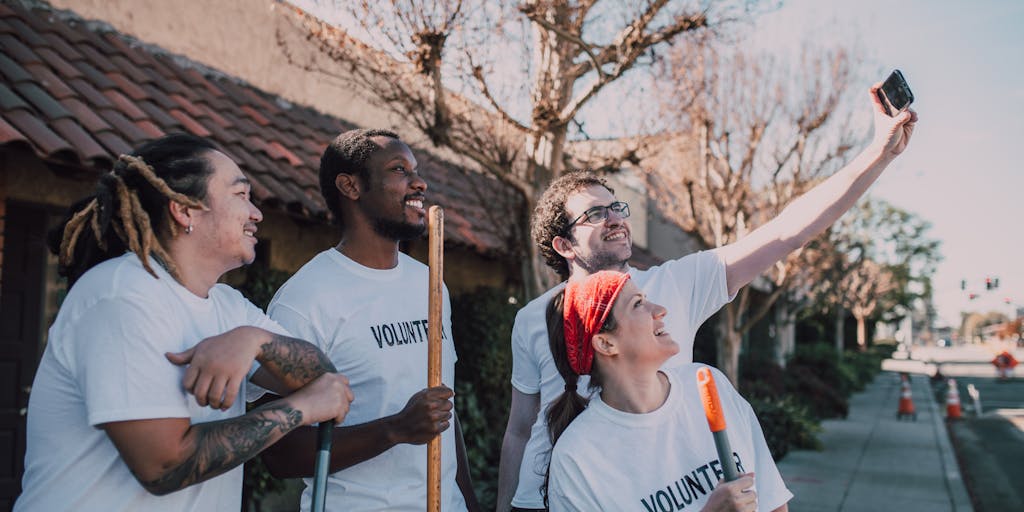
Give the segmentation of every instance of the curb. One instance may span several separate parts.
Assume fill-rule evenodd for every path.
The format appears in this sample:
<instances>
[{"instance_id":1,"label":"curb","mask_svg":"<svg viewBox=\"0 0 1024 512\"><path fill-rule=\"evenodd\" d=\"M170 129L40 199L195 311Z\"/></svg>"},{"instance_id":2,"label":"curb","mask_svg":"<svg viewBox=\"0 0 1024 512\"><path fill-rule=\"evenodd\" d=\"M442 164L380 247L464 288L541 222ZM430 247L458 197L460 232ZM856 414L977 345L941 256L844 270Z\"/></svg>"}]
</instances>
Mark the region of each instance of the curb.
<instances>
[{"instance_id":1,"label":"curb","mask_svg":"<svg viewBox=\"0 0 1024 512\"><path fill-rule=\"evenodd\" d=\"M912 379L916 382L924 381L924 384L928 390L928 403L932 413L936 443L940 454L943 471L950 500L954 512L974 512L973 506L967 492L955 454L951 444L948 430L944 422L944 416L936 401L934 392L927 377L920 375L913 375Z\"/></svg>"}]
</instances>

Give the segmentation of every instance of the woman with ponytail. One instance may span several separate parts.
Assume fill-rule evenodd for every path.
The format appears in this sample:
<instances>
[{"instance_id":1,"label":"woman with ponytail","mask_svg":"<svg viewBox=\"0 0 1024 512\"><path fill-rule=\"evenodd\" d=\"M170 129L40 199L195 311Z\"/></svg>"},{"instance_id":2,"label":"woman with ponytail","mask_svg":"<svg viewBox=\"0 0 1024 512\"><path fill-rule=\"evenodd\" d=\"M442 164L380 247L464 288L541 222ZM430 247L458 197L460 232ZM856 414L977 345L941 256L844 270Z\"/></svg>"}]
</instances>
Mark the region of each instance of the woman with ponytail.
<instances>
[{"instance_id":1,"label":"woman with ponytail","mask_svg":"<svg viewBox=\"0 0 1024 512\"><path fill-rule=\"evenodd\" d=\"M659 368L680 349L665 328L666 309L649 301L625 272L601 271L569 282L548 305L547 316L550 345L555 364L565 381L565 392L545 410L553 448L546 494L550 511L613 511L636 510L656 512L682 510L727 511L786 511L791 494L779 476L754 412L717 369L711 369L719 391L735 459L742 476L731 482L721 481L723 473L699 395L695 373L705 365L691 363L665 371ZM577 390L581 376L588 376L589 402Z\"/></svg>"},{"instance_id":2,"label":"woman with ponytail","mask_svg":"<svg viewBox=\"0 0 1024 512\"><path fill-rule=\"evenodd\" d=\"M49 240L71 287L51 328L30 396L23 492L14 505L14 511L55 510L137 511L238 510L241 505L242 464L298 426L329 420L343 421L351 397L346 380L312 344L285 336L284 330L233 289L216 281L228 270L253 262L260 211L251 203L249 182L235 163L206 140L188 135L171 135L144 144L129 155L121 155L112 170L100 178L95 194L76 203ZM253 382L288 396L246 413L244 403L245 381L249 375Z\"/></svg>"}]
</instances>

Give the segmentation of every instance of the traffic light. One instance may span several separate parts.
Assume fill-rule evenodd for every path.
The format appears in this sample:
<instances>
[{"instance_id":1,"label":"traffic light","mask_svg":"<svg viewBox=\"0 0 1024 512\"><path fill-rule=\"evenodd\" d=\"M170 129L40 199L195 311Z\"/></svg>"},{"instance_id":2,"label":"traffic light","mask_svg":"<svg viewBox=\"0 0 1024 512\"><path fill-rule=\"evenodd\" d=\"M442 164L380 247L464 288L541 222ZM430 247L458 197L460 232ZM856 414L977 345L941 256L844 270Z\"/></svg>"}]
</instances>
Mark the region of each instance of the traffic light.
<instances>
[{"instance_id":1,"label":"traffic light","mask_svg":"<svg viewBox=\"0 0 1024 512\"><path fill-rule=\"evenodd\" d=\"M993 288L992 284L993 286L992 278L986 276L985 280L986 290L992 290Z\"/></svg>"},{"instance_id":2,"label":"traffic light","mask_svg":"<svg viewBox=\"0 0 1024 512\"><path fill-rule=\"evenodd\" d=\"M999 287L999 279L997 276L993 281L993 289L998 289Z\"/></svg>"},{"instance_id":3,"label":"traffic light","mask_svg":"<svg viewBox=\"0 0 1024 512\"><path fill-rule=\"evenodd\" d=\"M970 293L969 295L969 299L972 300L976 299L979 296L975 293Z\"/></svg>"},{"instance_id":4,"label":"traffic light","mask_svg":"<svg viewBox=\"0 0 1024 512\"><path fill-rule=\"evenodd\" d=\"M965 290L966 288L966 280L962 279L961 282L961 290Z\"/></svg>"}]
</instances>

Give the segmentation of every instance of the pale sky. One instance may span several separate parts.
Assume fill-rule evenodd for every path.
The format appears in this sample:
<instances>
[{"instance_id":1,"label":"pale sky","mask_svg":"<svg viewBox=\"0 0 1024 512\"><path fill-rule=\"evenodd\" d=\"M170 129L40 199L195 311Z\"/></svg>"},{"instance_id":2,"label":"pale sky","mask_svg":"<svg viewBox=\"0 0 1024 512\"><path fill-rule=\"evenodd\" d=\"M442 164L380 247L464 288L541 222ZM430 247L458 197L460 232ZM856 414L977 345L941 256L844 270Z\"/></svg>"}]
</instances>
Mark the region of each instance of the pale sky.
<instances>
[{"instance_id":1,"label":"pale sky","mask_svg":"<svg viewBox=\"0 0 1024 512\"><path fill-rule=\"evenodd\" d=\"M1024 147L1024 30L1024 2L1012 0L990 0L966 3L944 0L866 0L835 2L790 0L780 10L761 19L755 28L774 44L785 45L787 39L821 25L832 26L837 19L841 28L831 31L839 37L855 38L881 72L878 81L892 68L901 68L916 97L914 107L921 117L910 147L883 175L870 192L933 223L931 236L942 241L943 260L934 279L935 297L941 320L958 327L960 310L1010 311L1003 299L1008 298L1015 304L1024 306L1024 231L1020 227L1024 214L1024 177L1017 152ZM985 276L999 277L1000 289L990 292L985 291ZM973 289L981 298L969 302L966 294ZM968 291L960 291L960 279L967 279Z\"/></svg>"},{"instance_id":2,"label":"pale sky","mask_svg":"<svg viewBox=\"0 0 1024 512\"><path fill-rule=\"evenodd\" d=\"M984 0L966 3L949 0L845 0L839 1L787 0L779 10L763 16L754 24L749 44L769 52L789 53L810 37L820 38L822 44L854 42L866 65L862 72L865 89L897 67L903 72L916 96L914 106L921 118L909 149L886 171L869 193L932 222L931 237L942 241L943 260L933 280L940 323L959 327L961 310L1011 312L1004 298L1024 307L1024 243L1020 220L1024 219L1024 174L1014 158L1017 148L1024 148L1024 29L1024 2L1017 0ZM592 136L607 136L601 125L609 110L601 105L623 94L612 89L596 97L583 117ZM332 21L339 21L324 0L293 0L295 4ZM986 276L999 277L1001 289L987 292L983 283ZM980 298L969 302L967 292L979 292ZM960 291L960 279L967 279L968 291Z\"/></svg>"}]
</instances>

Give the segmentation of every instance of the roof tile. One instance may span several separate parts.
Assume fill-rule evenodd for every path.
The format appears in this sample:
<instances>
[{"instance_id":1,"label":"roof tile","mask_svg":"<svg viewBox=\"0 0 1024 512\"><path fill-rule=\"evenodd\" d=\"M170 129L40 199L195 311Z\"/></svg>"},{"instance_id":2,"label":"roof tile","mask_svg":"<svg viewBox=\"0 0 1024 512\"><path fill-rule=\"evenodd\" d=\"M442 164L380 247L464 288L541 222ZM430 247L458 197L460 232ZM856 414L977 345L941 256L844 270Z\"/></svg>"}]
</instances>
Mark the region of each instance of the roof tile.
<instances>
[{"instance_id":1,"label":"roof tile","mask_svg":"<svg viewBox=\"0 0 1024 512\"><path fill-rule=\"evenodd\" d=\"M60 152L74 151L72 147L62 138L47 127L37 116L25 109L20 109L5 112L4 117L31 141L33 145L37 147L47 156Z\"/></svg>"},{"instance_id":2,"label":"roof tile","mask_svg":"<svg viewBox=\"0 0 1024 512\"><path fill-rule=\"evenodd\" d=\"M39 48L36 53L60 76L66 80L73 78L82 76L81 72L62 57L49 48Z\"/></svg>"},{"instance_id":3,"label":"roof tile","mask_svg":"<svg viewBox=\"0 0 1024 512\"><path fill-rule=\"evenodd\" d=\"M197 121L191 117L184 111L177 109L173 109L168 113L173 117L179 121L186 130L196 135L204 137L208 137L211 133Z\"/></svg>"},{"instance_id":4,"label":"roof tile","mask_svg":"<svg viewBox=\"0 0 1024 512\"><path fill-rule=\"evenodd\" d=\"M61 101L62 105L74 114L79 123L83 125L87 130L93 133L108 130L112 128L107 122L101 119L93 109L75 98L68 98Z\"/></svg>"},{"instance_id":5,"label":"roof tile","mask_svg":"<svg viewBox=\"0 0 1024 512\"><path fill-rule=\"evenodd\" d=\"M83 60L73 61L72 65L81 71L87 80L95 87L99 89L107 89L115 87L117 85L103 73L95 67L88 61Z\"/></svg>"},{"instance_id":6,"label":"roof tile","mask_svg":"<svg viewBox=\"0 0 1024 512\"><path fill-rule=\"evenodd\" d=\"M14 142L28 142L27 137L14 127L8 123L0 116L0 145L5 145Z\"/></svg>"},{"instance_id":7,"label":"roof tile","mask_svg":"<svg viewBox=\"0 0 1024 512\"><path fill-rule=\"evenodd\" d=\"M126 154L131 152L132 147L117 134L111 131L104 131L92 134L99 141L114 155Z\"/></svg>"},{"instance_id":8,"label":"roof tile","mask_svg":"<svg viewBox=\"0 0 1024 512\"><path fill-rule=\"evenodd\" d=\"M56 98L63 99L75 95L75 93L64 81L59 78L44 64L37 63L27 65L26 70L31 73L37 83L41 85L52 95Z\"/></svg>"},{"instance_id":9,"label":"roof tile","mask_svg":"<svg viewBox=\"0 0 1024 512\"><path fill-rule=\"evenodd\" d=\"M258 124L261 126L266 126L270 124L270 121L249 105L244 105L239 108Z\"/></svg>"},{"instance_id":10,"label":"roof tile","mask_svg":"<svg viewBox=\"0 0 1024 512\"><path fill-rule=\"evenodd\" d=\"M318 189L317 169L320 155L331 137L356 125L300 105L293 105L230 77L212 76L182 58L129 40L114 32L93 33L94 25L51 14L49 10L27 10L19 4L0 3L0 72L5 80L0 83L0 152L20 145L47 161L56 159L96 171L108 168L111 160L138 142L182 129L211 139L234 159L253 182L253 195L263 208L276 207L320 221L329 217ZM431 200L450 207L449 242L496 254L507 254L504 241L511 238L507 227L483 221L488 204L502 209L518 207L519 196L496 181L452 166L427 153L413 149L425 174L431 178Z\"/></svg>"},{"instance_id":11,"label":"roof tile","mask_svg":"<svg viewBox=\"0 0 1024 512\"><path fill-rule=\"evenodd\" d=\"M105 159L109 161L110 156L106 149L98 143L78 124L73 119L67 118L54 121L51 125L54 131L61 135L68 144L74 148L78 154L81 160L85 161Z\"/></svg>"},{"instance_id":12,"label":"roof tile","mask_svg":"<svg viewBox=\"0 0 1024 512\"><path fill-rule=\"evenodd\" d=\"M147 116L134 102L115 89L110 89L104 93L114 104L120 111L134 121L137 121L146 118Z\"/></svg>"},{"instance_id":13,"label":"roof tile","mask_svg":"<svg viewBox=\"0 0 1024 512\"><path fill-rule=\"evenodd\" d=\"M135 123L138 127L150 137L153 138L157 138L162 136L166 134L166 132L156 125L148 120L142 120Z\"/></svg>"},{"instance_id":14,"label":"roof tile","mask_svg":"<svg viewBox=\"0 0 1024 512\"><path fill-rule=\"evenodd\" d=\"M63 39L60 34L54 32L50 32L43 35L47 42L49 47L51 48L65 59L68 60L77 60L85 58L85 57Z\"/></svg>"},{"instance_id":15,"label":"roof tile","mask_svg":"<svg viewBox=\"0 0 1024 512\"><path fill-rule=\"evenodd\" d=\"M165 130L172 126L180 125L180 122L169 115L166 110L161 108L149 101L141 101L136 105L142 110L157 124L163 127Z\"/></svg>"},{"instance_id":16,"label":"roof tile","mask_svg":"<svg viewBox=\"0 0 1024 512\"><path fill-rule=\"evenodd\" d=\"M117 110L109 109L99 109L100 116L109 122L119 133L119 135L133 145L144 141L148 139L146 133L138 126Z\"/></svg>"},{"instance_id":17,"label":"roof tile","mask_svg":"<svg viewBox=\"0 0 1024 512\"><path fill-rule=\"evenodd\" d=\"M179 94L175 93L168 96L190 115L194 117L199 117L205 114L204 112L190 101L190 100Z\"/></svg>"},{"instance_id":18,"label":"roof tile","mask_svg":"<svg viewBox=\"0 0 1024 512\"><path fill-rule=\"evenodd\" d=\"M5 85L0 82L0 108L4 111L19 109L27 109L31 107L17 94Z\"/></svg>"},{"instance_id":19,"label":"roof tile","mask_svg":"<svg viewBox=\"0 0 1024 512\"><path fill-rule=\"evenodd\" d=\"M38 62L39 58L36 53L26 46L15 36L8 33L0 34L0 48L4 54L23 65L34 62Z\"/></svg>"},{"instance_id":20,"label":"roof tile","mask_svg":"<svg viewBox=\"0 0 1024 512\"><path fill-rule=\"evenodd\" d=\"M103 36L109 44L113 47L121 54L115 57L126 56L131 62L133 66L125 66L118 62L112 57L111 61L118 65L119 69L126 71L137 66L151 66L151 62L143 56L144 52L134 49L120 36L113 32L108 32Z\"/></svg>"},{"instance_id":21,"label":"roof tile","mask_svg":"<svg viewBox=\"0 0 1024 512\"><path fill-rule=\"evenodd\" d=\"M32 29L20 19L9 19L5 22L10 26L21 41L30 46L41 46L46 44L46 42L39 33Z\"/></svg>"},{"instance_id":22,"label":"roof tile","mask_svg":"<svg viewBox=\"0 0 1024 512\"><path fill-rule=\"evenodd\" d=\"M123 74L119 72L111 72L106 75L116 85L116 89L130 96L134 100L141 100L147 98L148 96L144 90L136 84L136 81L131 81Z\"/></svg>"},{"instance_id":23,"label":"roof tile","mask_svg":"<svg viewBox=\"0 0 1024 512\"><path fill-rule=\"evenodd\" d=\"M26 82L15 85L15 89L23 98L27 100L49 120L71 116L71 113L65 109L48 93L35 84L29 82Z\"/></svg>"},{"instance_id":24,"label":"roof tile","mask_svg":"<svg viewBox=\"0 0 1024 512\"><path fill-rule=\"evenodd\" d=\"M109 108L114 107L108 98L94 88L89 82L82 78L76 78L68 81L68 84L93 106L99 108Z\"/></svg>"},{"instance_id":25,"label":"roof tile","mask_svg":"<svg viewBox=\"0 0 1024 512\"><path fill-rule=\"evenodd\" d=\"M148 95L153 100L162 108L167 110L179 107L178 103L168 97L163 90L151 83L148 83L140 86ZM163 82L165 79L161 79Z\"/></svg>"},{"instance_id":26,"label":"roof tile","mask_svg":"<svg viewBox=\"0 0 1024 512\"><path fill-rule=\"evenodd\" d=\"M0 53L0 72L6 79L7 83L12 83L32 80L32 76L20 65L15 61L10 59L7 55Z\"/></svg>"}]
</instances>

